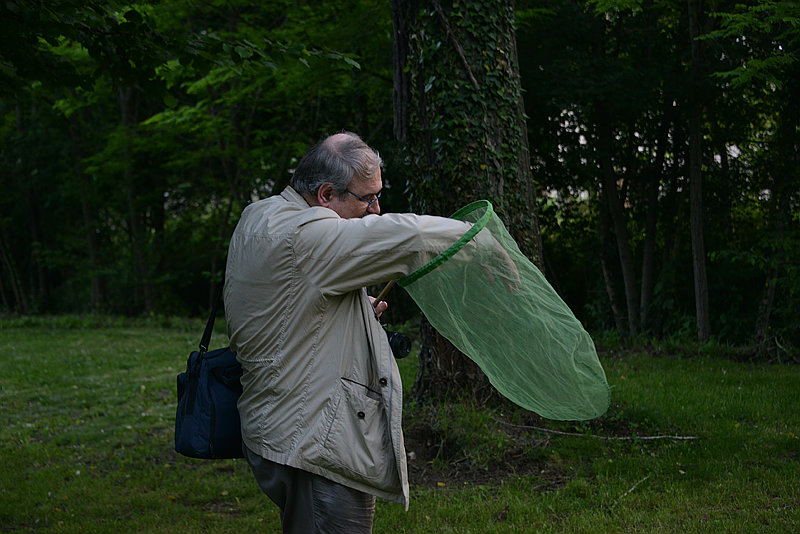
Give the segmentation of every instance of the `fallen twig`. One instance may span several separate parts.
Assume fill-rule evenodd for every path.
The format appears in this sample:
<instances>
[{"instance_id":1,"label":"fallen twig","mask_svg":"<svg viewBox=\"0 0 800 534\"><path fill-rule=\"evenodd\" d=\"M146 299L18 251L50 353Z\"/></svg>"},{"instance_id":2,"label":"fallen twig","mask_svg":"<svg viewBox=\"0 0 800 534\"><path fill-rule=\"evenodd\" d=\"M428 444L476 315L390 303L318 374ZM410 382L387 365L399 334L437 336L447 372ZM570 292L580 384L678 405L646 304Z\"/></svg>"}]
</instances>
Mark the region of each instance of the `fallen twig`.
<instances>
[{"instance_id":1,"label":"fallen twig","mask_svg":"<svg viewBox=\"0 0 800 534\"><path fill-rule=\"evenodd\" d=\"M617 498L614 503L610 506L609 510L613 510L620 500L625 497L631 493L642 483L648 479L652 475L647 475L636 483L628 490Z\"/></svg>"},{"instance_id":2,"label":"fallen twig","mask_svg":"<svg viewBox=\"0 0 800 534\"><path fill-rule=\"evenodd\" d=\"M495 517L494 521L497 522L504 521L507 519L507 515L509 510L509 505L506 505L504 509Z\"/></svg>"},{"instance_id":3,"label":"fallen twig","mask_svg":"<svg viewBox=\"0 0 800 534\"><path fill-rule=\"evenodd\" d=\"M499 423L517 428L528 429L554 434L560 435L582 437L589 437L597 439L610 440L619 440L623 441L630 440L658 440L662 439L683 440L691 440L700 439L700 436L686 436L668 435L646 436L607 436L560 431L541 427L526 425L517 425L498 419L493 419Z\"/></svg>"}]
</instances>

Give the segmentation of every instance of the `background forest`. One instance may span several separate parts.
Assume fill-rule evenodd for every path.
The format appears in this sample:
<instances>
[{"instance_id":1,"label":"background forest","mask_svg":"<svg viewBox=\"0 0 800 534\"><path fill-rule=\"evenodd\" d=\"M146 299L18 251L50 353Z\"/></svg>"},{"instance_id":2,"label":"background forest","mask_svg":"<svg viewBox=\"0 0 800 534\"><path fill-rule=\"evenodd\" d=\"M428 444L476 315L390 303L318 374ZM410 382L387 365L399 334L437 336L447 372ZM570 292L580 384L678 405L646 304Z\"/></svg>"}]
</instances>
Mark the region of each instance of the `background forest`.
<instances>
[{"instance_id":1,"label":"background forest","mask_svg":"<svg viewBox=\"0 0 800 534\"><path fill-rule=\"evenodd\" d=\"M296 1L178 0L139 3L63 0L44 2L13 0L0 5L0 304L6 314L102 313L132 315L204 315L222 277L227 240L245 203L281 191L300 155L323 135L345 129L359 132L385 159L383 211L408 211L415 207L408 148L393 135L393 24L390 3L379 0ZM800 68L800 5L794 1L658 0L520 0L515 4L517 45L537 206L530 206L531 218L538 213L544 273L591 332L621 337L636 335L708 339L765 350L777 356L797 355L800 344ZM394 320L401 321L413 314L412 304L397 291L392 296ZM474 9L497 9L501 1L473 0ZM434 78L422 90L437 90Z\"/></svg>"}]
</instances>

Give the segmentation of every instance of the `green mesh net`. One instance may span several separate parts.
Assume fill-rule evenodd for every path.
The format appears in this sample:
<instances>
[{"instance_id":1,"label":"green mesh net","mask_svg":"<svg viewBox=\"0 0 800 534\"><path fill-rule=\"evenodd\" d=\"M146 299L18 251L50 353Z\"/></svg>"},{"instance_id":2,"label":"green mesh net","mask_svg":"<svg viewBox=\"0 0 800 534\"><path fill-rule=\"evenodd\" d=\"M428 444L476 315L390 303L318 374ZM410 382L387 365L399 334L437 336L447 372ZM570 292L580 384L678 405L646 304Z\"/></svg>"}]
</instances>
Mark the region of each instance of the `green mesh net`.
<instances>
[{"instance_id":1,"label":"green mesh net","mask_svg":"<svg viewBox=\"0 0 800 534\"><path fill-rule=\"evenodd\" d=\"M467 205L451 217L472 223L470 230L448 249L426 265L397 282L410 294L435 329L480 366L496 389L511 401L544 417L557 420L586 420L602 415L609 405L610 390L590 336L542 274L520 251L488 201L483 200Z\"/></svg>"}]
</instances>

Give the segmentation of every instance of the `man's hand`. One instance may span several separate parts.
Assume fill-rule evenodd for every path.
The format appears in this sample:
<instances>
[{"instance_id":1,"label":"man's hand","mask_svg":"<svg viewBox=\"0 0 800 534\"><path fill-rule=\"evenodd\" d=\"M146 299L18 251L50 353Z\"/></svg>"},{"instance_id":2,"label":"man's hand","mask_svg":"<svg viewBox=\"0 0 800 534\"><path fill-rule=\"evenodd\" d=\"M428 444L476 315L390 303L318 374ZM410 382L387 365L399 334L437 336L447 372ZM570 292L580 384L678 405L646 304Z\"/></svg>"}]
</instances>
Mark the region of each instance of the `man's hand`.
<instances>
[{"instance_id":1,"label":"man's hand","mask_svg":"<svg viewBox=\"0 0 800 534\"><path fill-rule=\"evenodd\" d=\"M495 273L493 271L494 266L497 270L497 274L501 276L503 284L509 293L514 293L520 288L520 276L516 265L504 247L491 235L493 243L492 250L493 254L491 266L484 264L481 267L487 280L490 285L494 285L496 281Z\"/></svg>"},{"instance_id":2,"label":"man's hand","mask_svg":"<svg viewBox=\"0 0 800 534\"><path fill-rule=\"evenodd\" d=\"M388 307L388 303L382 300L376 304L376 297L368 296L373 306L376 315L379 319L382 314Z\"/></svg>"}]
</instances>

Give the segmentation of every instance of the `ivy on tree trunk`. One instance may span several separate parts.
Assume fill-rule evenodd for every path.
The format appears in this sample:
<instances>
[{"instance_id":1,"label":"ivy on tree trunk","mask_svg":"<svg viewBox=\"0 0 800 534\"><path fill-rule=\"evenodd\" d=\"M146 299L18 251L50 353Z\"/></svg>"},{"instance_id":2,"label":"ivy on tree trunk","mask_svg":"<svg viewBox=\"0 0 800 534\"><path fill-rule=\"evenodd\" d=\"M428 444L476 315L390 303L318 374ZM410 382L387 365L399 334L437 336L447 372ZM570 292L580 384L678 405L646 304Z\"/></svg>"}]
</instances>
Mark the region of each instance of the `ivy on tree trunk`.
<instances>
[{"instance_id":1,"label":"ivy on tree trunk","mask_svg":"<svg viewBox=\"0 0 800 534\"><path fill-rule=\"evenodd\" d=\"M515 36L513 2L452 2L404 0L392 0L392 10L395 33L395 70L394 88L395 136L403 143L408 174L408 195L415 211L447 216L463 206L478 199L489 199L524 253L536 263L541 264L541 245L537 217L536 191L531 172ZM479 369L425 323L421 330L420 366L414 390L417 397L438 398L455 391L470 391L473 397L485 398L492 389Z\"/></svg>"}]
</instances>

